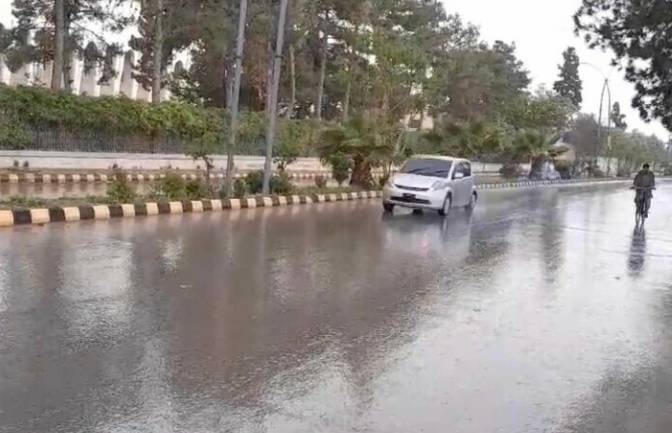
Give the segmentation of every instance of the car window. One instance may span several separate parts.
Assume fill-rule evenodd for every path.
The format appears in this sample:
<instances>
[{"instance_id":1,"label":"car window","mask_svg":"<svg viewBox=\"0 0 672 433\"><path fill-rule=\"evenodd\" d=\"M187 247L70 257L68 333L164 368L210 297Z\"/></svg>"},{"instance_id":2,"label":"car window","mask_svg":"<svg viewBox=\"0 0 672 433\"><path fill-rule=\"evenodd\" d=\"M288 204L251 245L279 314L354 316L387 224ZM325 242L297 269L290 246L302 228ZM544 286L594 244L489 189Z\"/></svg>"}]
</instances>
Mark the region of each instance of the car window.
<instances>
[{"instance_id":1,"label":"car window","mask_svg":"<svg viewBox=\"0 0 672 433\"><path fill-rule=\"evenodd\" d=\"M456 166L452 176L453 178L454 179L455 179L457 174L460 173L464 174L464 168L462 163L458 163Z\"/></svg>"},{"instance_id":2,"label":"car window","mask_svg":"<svg viewBox=\"0 0 672 433\"><path fill-rule=\"evenodd\" d=\"M439 177L447 178L453 163L450 161L435 159L409 159L404 165L401 170L402 173L412 174L424 176Z\"/></svg>"},{"instance_id":3,"label":"car window","mask_svg":"<svg viewBox=\"0 0 672 433\"><path fill-rule=\"evenodd\" d=\"M470 163L467 163L465 162L461 164L463 168L464 177L469 177L472 175L471 171L471 167Z\"/></svg>"}]
</instances>

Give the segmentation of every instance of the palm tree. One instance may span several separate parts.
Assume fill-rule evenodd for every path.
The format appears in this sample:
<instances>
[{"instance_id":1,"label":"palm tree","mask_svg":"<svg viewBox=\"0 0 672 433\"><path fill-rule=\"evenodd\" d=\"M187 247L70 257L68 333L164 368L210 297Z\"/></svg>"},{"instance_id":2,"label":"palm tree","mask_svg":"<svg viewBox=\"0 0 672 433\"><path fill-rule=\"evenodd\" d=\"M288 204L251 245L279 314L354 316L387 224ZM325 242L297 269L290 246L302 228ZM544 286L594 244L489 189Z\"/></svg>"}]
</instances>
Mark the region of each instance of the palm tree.
<instances>
[{"instance_id":1,"label":"palm tree","mask_svg":"<svg viewBox=\"0 0 672 433\"><path fill-rule=\"evenodd\" d=\"M559 139L559 135L548 136L543 131L533 129L519 131L514 142L511 152L511 157L516 161L527 160L531 160L531 167L529 175L530 178L539 178L545 162L549 160L552 160L568 150L567 148L553 146Z\"/></svg>"},{"instance_id":2,"label":"palm tree","mask_svg":"<svg viewBox=\"0 0 672 433\"><path fill-rule=\"evenodd\" d=\"M366 188L371 186L373 182L371 174L371 169L382 164L393 157L396 140L400 131L397 125L386 124L378 119L362 115L353 117L342 125L333 126L322 131L321 136L321 145L319 149L320 158L324 161L328 161L331 155L340 153L348 156L354 162L350 184Z\"/></svg>"}]
</instances>

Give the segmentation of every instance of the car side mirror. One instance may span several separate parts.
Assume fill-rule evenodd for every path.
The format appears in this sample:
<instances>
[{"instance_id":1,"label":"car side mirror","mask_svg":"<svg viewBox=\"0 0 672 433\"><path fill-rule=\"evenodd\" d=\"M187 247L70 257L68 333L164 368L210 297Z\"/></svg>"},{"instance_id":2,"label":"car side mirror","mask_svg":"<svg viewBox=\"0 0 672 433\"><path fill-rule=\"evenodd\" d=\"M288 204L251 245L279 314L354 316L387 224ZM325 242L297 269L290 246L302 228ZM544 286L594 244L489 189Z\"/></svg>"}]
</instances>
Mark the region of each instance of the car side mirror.
<instances>
[{"instance_id":1,"label":"car side mirror","mask_svg":"<svg viewBox=\"0 0 672 433\"><path fill-rule=\"evenodd\" d=\"M464 173L460 172L456 172L458 173L454 173L453 178L454 179L463 179L464 177Z\"/></svg>"}]
</instances>

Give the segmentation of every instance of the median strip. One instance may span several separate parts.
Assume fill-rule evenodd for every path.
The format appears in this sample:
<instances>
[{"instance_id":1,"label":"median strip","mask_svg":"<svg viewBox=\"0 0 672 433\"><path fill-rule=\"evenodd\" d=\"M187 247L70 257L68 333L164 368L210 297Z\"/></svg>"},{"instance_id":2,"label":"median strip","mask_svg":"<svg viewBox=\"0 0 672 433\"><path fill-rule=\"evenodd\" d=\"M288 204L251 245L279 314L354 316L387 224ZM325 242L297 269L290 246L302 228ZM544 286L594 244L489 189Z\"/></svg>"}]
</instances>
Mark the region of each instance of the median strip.
<instances>
[{"instance_id":1,"label":"median strip","mask_svg":"<svg viewBox=\"0 0 672 433\"><path fill-rule=\"evenodd\" d=\"M381 191L363 191L346 194L312 194L306 195L254 197L241 199L210 199L193 201L189 200L164 202L152 202L132 204L84 205L76 207L56 207L33 209L0 210L0 227L4 227L20 225L40 225L57 222L72 222L86 220L104 220L154 215L211 212L229 210L278 207L289 205L302 205L316 203L336 202L375 198L383 196Z\"/></svg>"},{"instance_id":2,"label":"median strip","mask_svg":"<svg viewBox=\"0 0 672 433\"><path fill-rule=\"evenodd\" d=\"M66 207L57 206L46 208L0 210L0 227L23 225L40 225L57 222L71 222L87 220L100 220L169 214L195 213L258 208L268 208L292 205L303 205L377 198L382 197L382 191L360 191L360 192L321 194L259 196L239 199L213 199L139 203L133 204L118 204L86 205ZM524 188L550 186L578 185L632 182L628 179L573 179L571 180L533 181L508 182L483 184L476 186L480 190Z\"/></svg>"}]
</instances>

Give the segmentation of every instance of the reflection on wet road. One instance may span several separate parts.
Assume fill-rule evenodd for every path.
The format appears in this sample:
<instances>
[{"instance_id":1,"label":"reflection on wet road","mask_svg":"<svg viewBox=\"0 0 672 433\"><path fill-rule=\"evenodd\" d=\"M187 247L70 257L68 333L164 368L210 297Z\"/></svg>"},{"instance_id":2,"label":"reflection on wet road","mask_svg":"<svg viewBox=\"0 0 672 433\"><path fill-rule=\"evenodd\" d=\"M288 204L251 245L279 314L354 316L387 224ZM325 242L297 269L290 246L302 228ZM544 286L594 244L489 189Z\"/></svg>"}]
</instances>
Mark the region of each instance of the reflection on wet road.
<instances>
[{"instance_id":1,"label":"reflection on wet road","mask_svg":"<svg viewBox=\"0 0 672 433\"><path fill-rule=\"evenodd\" d=\"M672 187L664 185L657 193L646 232L634 232L632 193L622 185L486 193L472 216L458 209L445 221L432 214L383 216L378 201L102 222L0 230L0 432L481 432L671 432L672 424Z\"/></svg>"}]
</instances>

